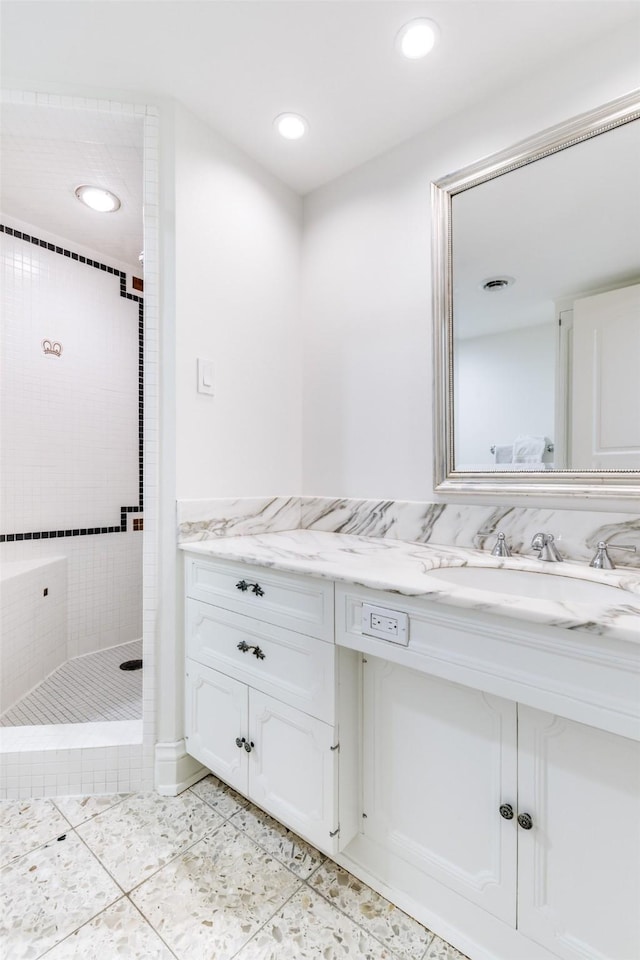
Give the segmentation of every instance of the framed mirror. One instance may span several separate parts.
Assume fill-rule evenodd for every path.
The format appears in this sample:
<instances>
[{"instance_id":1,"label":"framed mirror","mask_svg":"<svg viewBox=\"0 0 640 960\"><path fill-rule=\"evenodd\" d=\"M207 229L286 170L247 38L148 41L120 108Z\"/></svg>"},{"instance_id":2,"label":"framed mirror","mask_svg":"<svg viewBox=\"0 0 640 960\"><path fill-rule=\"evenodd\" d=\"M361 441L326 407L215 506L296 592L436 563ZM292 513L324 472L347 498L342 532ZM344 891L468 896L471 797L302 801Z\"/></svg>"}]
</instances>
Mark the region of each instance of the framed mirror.
<instances>
[{"instance_id":1,"label":"framed mirror","mask_svg":"<svg viewBox=\"0 0 640 960\"><path fill-rule=\"evenodd\" d=\"M619 498L640 495L640 92L636 91L529 139L433 183L434 433L435 491L442 492L565 494Z\"/></svg>"}]
</instances>

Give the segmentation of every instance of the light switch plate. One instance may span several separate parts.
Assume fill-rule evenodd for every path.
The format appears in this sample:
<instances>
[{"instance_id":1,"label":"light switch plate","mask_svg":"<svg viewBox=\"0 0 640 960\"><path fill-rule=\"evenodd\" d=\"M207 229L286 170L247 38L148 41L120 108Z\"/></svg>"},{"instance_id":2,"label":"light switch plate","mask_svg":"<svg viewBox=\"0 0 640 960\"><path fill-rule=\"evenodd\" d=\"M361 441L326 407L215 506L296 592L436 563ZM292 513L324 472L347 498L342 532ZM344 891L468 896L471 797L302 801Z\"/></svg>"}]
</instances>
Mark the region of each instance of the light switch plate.
<instances>
[{"instance_id":1,"label":"light switch plate","mask_svg":"<svg viewBox=\"0 0 640 960\"><path fill-rule=\"evenodd\" d=\"M197 358L197 391L202 394L214 396L214 365L213 361L202 358Z\"/></svg>"}]
</instances>

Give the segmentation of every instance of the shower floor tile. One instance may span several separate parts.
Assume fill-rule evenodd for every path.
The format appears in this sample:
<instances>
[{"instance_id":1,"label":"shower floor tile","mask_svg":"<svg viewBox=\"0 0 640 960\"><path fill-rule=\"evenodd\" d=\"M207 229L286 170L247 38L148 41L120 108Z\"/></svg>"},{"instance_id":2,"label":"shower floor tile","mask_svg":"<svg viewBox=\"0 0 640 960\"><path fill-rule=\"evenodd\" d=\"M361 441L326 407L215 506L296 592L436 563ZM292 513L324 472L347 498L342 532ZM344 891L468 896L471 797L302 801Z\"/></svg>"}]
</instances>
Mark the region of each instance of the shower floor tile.
<instances>
[{"instance_id":1,"label":"shower floor tile","mask_svg":"<svg viewBox=\"0 0 640 960\"><path fill-rule=\"evenodd\" d=\"M45 725L140 719L142 715L142 670L124 672L118 668L121 662L142 658L142 640L135 641L69 660L0 717L0 726Z\"/></svg>"}]
</instances>

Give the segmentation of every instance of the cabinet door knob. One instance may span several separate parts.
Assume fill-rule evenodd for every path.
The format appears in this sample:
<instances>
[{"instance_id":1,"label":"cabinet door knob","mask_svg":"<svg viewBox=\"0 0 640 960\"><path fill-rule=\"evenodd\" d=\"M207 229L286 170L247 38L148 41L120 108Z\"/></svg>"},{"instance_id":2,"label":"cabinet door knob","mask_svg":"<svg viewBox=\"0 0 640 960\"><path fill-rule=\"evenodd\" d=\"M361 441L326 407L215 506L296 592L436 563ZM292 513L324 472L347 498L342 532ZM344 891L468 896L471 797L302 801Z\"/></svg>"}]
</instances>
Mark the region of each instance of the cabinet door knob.
<instances>
[{"instance_id":1,"label":"cabinet door knob","mask_svg":"<svg viewBox=\"0 0 640 960\"><path fill-rule=\"evenodd\" d=\"M242 748L242 746L247 744L246 743L245 738L236 737L235 743L238 748Z\"/></svg>"},{"instance_id":2,"label":"cabinet door knob","mask_svg":"<svg viewBox=\"0 0 640 960\"><path fill-rule=\"evenodd\" d=\"M512 805L507 803L508 804L502 804L499 808L500 814L504 819L509 820L513 819L514 813Z\"/></svg>"},{"instance_id":3,"label":"cabinet door knob","mask_svg":"<svg viewBox=\"0 0 640 960\"><path fill-rule=\"evenodd\" d=\"M532 817L528 813L524 813L518 815L517 819L519 824L522 829L528 830L532 829L533 823Z\"/></svg>"},{"instance_id":4,"label":"cabinet door knob","mask_svg":"<svg viewBox=\"0 0 640 960\"><path fill-rule=\"evenodd\" d=\"M245 740L244 744L244 748L247 753L251 752L255 745L253 741L247 742Z\"/></svg>"}]
</instances>

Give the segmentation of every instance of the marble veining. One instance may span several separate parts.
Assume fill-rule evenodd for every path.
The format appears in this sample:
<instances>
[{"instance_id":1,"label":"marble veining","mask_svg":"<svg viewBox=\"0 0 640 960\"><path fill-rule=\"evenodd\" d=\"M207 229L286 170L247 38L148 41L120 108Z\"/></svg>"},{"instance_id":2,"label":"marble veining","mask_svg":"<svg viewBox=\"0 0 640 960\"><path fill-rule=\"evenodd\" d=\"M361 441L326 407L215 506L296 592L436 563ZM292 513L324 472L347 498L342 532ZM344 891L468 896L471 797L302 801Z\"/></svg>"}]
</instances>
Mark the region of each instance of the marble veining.
<instances>
[{"instance_id":1,"label":"marble veining","mask_svg":"<svg viewBox=\"0 0 640 960\"><path fill-rule=\"evenodd\" d=\"M501 615L529 622L640 642L640 577L634 568L598 572L586 564L551 564L529 557L496 558L487 553L457 546L439 546L310 530L214 540L184 545L183 549L196 554L228 560L237 560L293 573L310 575L404 595L425 598L440 604ZM530 571L545 576L561 576L619 587L619 600L584 602L516 596L445 582L428 575L439 568L469 565Z\"/></svg>"},{"instance_id":2,"label":"marble veining","mask_svg":"<svg viewBox=\"0 0 640 960\"><path fill-rule=\"evenodd\" d=\"M293 497L270 497L215 500L192 500L178 501L177 512L179 538L181 542L192 542L211 538L248 535L294 529L300 526L300 499Z\"/></svg>"},{"instance_id":3,"label":"marble veining","mask_svg":"<svg viewBox=\"0 0 640 960\"><path fill-rule=\"evenodd\" d=\"M637 553L618 554L617 561L623 567L640 567L640 517L637 513L617 513L550 509L546 507L485 506L476 504L313 497L273 497L186 501L178 501L178 541L184 543L233 536L242 536L305 529L411 542L443 544L490 552L498 531L504 532L515 554L531 554L530 542L537 531L552 532L565 558L578 562L589 562L600 540L636 545Z\"/></svg>"}]
</instances>

